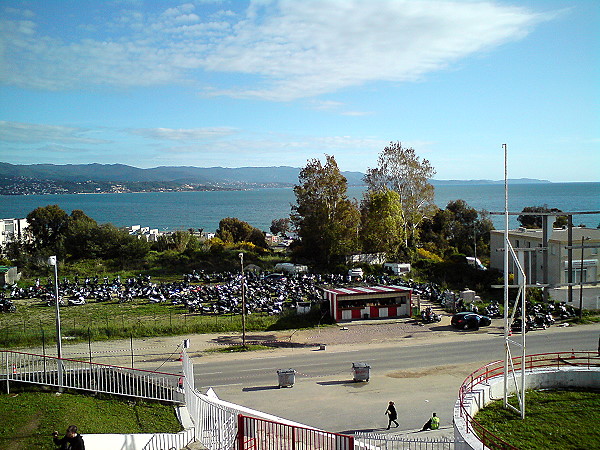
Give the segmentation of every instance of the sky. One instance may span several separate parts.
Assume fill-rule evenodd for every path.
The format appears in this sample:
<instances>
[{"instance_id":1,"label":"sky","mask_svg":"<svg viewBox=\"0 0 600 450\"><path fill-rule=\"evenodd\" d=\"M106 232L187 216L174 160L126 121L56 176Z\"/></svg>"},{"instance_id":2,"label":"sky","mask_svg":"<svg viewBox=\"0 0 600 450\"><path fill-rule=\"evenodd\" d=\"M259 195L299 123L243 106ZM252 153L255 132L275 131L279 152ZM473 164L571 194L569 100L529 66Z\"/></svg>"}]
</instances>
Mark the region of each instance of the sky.
<instances>
[{"instance_id":1,"label":"sky","mask_svg":"<svg viewBox=\"0 0 600 450\"><path fill-rule=\"evenodd\" d=\"M125 164L142 168L162 166L230 167L305 166L310 159L333 155L342 171L364 171L377 166L377 156L392 141L414 149L420 158L427 159L436 170L435 179L504 179L504 143L508 148L508 178L539 178L557 182L600 181L600 2L596 0L259 0L255 1L225 0L144 1L140 0L0 0L0 161L13 164Z\"/></svg>"}]
</instances>

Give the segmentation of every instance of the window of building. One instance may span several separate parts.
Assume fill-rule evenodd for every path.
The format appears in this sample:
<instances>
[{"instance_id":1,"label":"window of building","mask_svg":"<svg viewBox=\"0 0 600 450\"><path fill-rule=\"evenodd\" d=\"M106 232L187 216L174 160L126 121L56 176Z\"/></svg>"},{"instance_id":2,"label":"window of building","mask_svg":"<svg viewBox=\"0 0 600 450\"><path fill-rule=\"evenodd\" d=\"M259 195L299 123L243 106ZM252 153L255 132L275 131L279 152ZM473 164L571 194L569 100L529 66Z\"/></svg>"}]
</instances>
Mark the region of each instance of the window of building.
<instances>
[{"instance_id":1,"label":"window of building","mask_svg":"<svg viewBox=\"0 0 600 450\"><path fill-rule=\"evenodd\" d=\"M582 275L582 270L579 268L574 268L572 271L572 282L575 283L581 283L582 281L581 277ZM587 268L583 268L583 283L587 282ZM567 282L568 278L568 270L565 270L565 279Z\"/></svg>"}]
</instances>

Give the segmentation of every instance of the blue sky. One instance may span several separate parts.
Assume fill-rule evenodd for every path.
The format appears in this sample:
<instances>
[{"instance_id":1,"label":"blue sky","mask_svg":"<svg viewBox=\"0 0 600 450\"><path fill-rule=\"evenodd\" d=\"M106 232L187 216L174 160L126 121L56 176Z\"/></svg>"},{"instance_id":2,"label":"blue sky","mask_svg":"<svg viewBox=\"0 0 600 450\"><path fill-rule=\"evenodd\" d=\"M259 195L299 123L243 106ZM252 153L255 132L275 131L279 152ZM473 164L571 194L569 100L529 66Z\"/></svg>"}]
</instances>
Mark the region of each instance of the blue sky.
<instances>
[{"instance_id":1,"label":"blue sky","mask_svg":"<svg viewBox=\"0 0 600 450\"><path fill-rule=\"evenodd\" d=\"M600 2L593 0L484 1L470 0L363 0L221 1L63 0L23 1L1 0L0 9L0 161L16 164L121 163L143 168L162 166L234 167L255 166L305 166L308 159L334 155L341 170L363 171L376 166L378 154L389 141L399 141L433 164L437 179L502 179L504 175L502 143L509 148L509 176L565 181L600 181Z\"/></svg>"}]
</instances>

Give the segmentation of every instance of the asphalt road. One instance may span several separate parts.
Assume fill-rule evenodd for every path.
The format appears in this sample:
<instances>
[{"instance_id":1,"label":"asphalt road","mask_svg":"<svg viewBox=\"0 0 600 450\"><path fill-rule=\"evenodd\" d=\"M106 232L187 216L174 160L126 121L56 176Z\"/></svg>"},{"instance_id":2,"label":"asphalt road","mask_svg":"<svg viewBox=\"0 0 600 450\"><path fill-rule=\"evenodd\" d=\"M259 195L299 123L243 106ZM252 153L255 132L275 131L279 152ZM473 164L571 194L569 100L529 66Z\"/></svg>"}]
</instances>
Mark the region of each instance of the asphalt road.
<instances>
[{"instance_id":1,"label":"asphalt road","mask_svg":"<svg viewBox=\"0 0 600 450\"><path fill-rule=\"evenodd\" d=\"M390 431L402 434L413 432L421 426L434 410L442 419L442 426L450 429L453 406L461 383L469 373L487 363L504 358L503 338L500 334L466 333L457 342L441 339L415 344L387 344L364 346L355 349L346 347L323 350L298 349L266 354L259 352L236 359L203 357L193 359L196 388L203 390L211 386L222 399L330 431L351 433L359 430L381 432L387 423L384 413L388 400L395 400L399 415L400 427ZM592 325L574 329L558 328L528 333L526 342L527 354L577 350L597 350L600 326ZM366 362L372 367L369 383L352 383L352 362ZM296 382L293 388L278 389L277 369L296 369ZM520 349L513 346L513 356L520 356Z\"/></svg>"}]
</instances>

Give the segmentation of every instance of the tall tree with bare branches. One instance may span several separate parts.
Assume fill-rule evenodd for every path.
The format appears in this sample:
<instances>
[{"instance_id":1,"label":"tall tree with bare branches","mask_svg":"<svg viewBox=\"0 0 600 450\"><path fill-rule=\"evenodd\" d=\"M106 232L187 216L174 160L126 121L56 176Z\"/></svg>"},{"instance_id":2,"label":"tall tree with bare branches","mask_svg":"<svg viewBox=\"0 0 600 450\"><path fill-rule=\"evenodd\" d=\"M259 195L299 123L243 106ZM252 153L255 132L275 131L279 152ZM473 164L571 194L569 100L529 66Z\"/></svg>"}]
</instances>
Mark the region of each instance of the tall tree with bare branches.
<instances>
[{"instance_id":1,"label":"tall tree with bare branches","mask_svg":"<svg viewBox=\"0 0 600 450\"><path fill-rule=\"evenodd\" d=\"M364 178L370 192L382 192L389 189L398 193L400 205L399 213L403 229L404 244L407 248L415 243L418 237L418 227L425 217L435 212L434 197L434 187L429 183L429 179L435 174L435 170L427 159L422 159L417 156L414 149L403 147L400 142L392 142L383 149L378 158L378 164L376 168L369 168Z\"/></svg>"}]
</instances>

